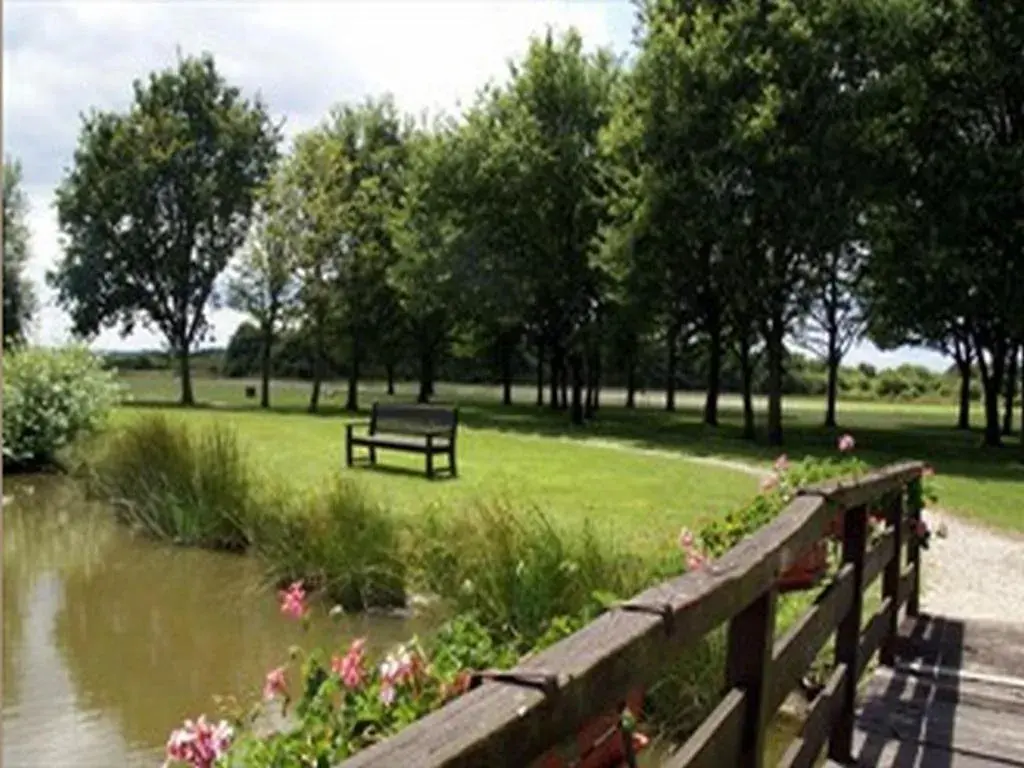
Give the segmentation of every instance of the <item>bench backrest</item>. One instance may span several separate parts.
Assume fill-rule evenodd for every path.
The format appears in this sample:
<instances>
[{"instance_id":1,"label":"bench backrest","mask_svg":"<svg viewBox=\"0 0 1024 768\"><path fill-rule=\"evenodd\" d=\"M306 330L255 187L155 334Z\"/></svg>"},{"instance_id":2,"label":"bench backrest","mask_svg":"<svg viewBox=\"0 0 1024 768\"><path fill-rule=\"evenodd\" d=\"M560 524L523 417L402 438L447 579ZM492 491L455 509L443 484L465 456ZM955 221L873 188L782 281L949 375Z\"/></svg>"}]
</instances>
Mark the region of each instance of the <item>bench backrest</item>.
<instances>
[{"instance_id":1,"label":"bench backrest","mask_svg":"<svg viewBox=\"0 0 1024 768\"><path fill-rule=\"evenodd\" d=\"M415 435L422 435L428 432L442 432L453 438L457 425L457 409L451 407L420 405L386 404L375 403L371 415L370 434L385 433Z\"/></svg>"}]
</instances>

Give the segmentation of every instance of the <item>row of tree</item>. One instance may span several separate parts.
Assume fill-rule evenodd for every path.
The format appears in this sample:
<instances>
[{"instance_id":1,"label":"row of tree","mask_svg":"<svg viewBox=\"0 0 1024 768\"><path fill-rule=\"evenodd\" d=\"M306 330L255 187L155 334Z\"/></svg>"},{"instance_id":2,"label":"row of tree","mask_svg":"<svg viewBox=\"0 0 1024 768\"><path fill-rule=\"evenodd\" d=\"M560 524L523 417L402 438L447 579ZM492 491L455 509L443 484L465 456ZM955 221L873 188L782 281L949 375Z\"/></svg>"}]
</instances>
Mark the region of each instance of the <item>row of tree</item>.
<instances>
[{"instance_id":1,"label":"row of tree","mask_svg":"<svg viewBox=\"0 0 1024 768\"><path fill-rule=\"evenodd\" d=\"M211 57L190 58L135 85L135 105L126 113L94 113L85 119L73 164L56 197L66 253L50 279L82 335L117 322L127 331L140 319L158 328L180 359L183 403L193 401L188 355L207 328L207 309L217 301L217 279L238 253L224 299L253 318L261 331L265 380L276 336L297 331L306 340L313 380L310 408L316 410L328 359L341 349L349 376L347 407L358 409L358 381L368 360L393 367L411 356L418 370L420 400L430 399L439 362L455 343L493 353L509 403L515 363L526 346L536 362L537 404L567 409L577 424L596 413L603 372L614 365L634 391L636 363L653 343L665 352L666 407L674 409L679 359L686 350L701 349L706 377L705 422L716 425L723 369L729 361L739 367L746 435L754 437L754 371L763 365L768 396L767 439L780 443L787 344L814 351L830 369L825 424L834 425L839 366L852 345L866 334L884 347L922 343L953 355L962 373L962 426L968 425L971 370L981 371L988 444L1001 442L1000 404L1012 404L1024 331L1024 57L1024 8L1007 0L644 0L637 4L636 55L628 64L604 50L588 51L577 32L534 39L503 85L489 85L459 118L412 119L386 97L340 106L282 154L279 130L260 101L245 99L219 75Z\"/></svg>"}]
</instances>

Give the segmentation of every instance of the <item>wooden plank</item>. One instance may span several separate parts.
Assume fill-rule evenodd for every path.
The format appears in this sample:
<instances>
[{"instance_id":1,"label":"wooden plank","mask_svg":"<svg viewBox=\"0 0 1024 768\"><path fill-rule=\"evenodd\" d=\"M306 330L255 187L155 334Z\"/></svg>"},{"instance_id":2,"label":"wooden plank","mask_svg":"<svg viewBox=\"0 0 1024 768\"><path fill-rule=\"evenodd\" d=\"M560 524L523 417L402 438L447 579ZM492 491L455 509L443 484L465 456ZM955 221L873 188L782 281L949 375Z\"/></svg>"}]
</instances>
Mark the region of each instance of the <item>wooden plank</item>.
<instances>
[{"instance_id":1,"label":"wooden plank","mask_svg":"<svg viewBox=\"0 0 1024 768\"><path fill-rule=\"evenodd\" d=\"M829 743L829 758L841 762L850 762L852 758L857 679L857 664L863 605L863 572L867 532L867 510L863 507L847 510L844 516L843 551L843 563L852 565L854 572L853 578L855 587L851 605L839 625L836 635L836 664L845 666L847 679L833 725Z\"/></svg>"},{"instance_id":2,"label":"wooden plank","mask_svg":"<svg viewBox=\"0 0 1024 768\"><path fill-rule=\"evenodd\" d=\"M896 646L898 637L899 605L901 565L899 556L893 558L886 564L883 585L883 598L896 602L896 608L888 612L888 625L882 644L881 662L887 666L891 666L895 663ZM903 493L892 495L887 508L887 518L894 540L895 552L900 553L902 546L904 529L903 510Z\"/></svg>"},{"instance_id":3,"label":"wooden plank","mask_svg":"<svg viewBox=\"0 0 1024 768\"><path fill-rule=\"evenodd\" d=\"M913 568L914 578L907 602L907 614L912 617L917 617L920 612L919 600L920 596L920 547L917 537L914 532L921 518L920 504L908 501L907 516L911 531L907 544L907 564ZM912 480L908 489L908 496L920 495L920 485L923 479L919 476Z\"/></svg>"},{"instance_id":4,"label":"wooden plank","mask_svg":"<svg viewBox=\"0 0 1024 768\"><path fill-rule=\"evenodd\" d=\"M809 768L813 765L826 743L834 717L843 699L848 677L845 665L840 664L834 670L808 712L806 720L799 737L790 745L779 764L779 768Z\"/></svg>"},{"instance_id":5,"label":"wooden plank","mask_svg":"<svg viewBox=\"0 0 1024 768\"><path fill-rule=\"evenodd\" d=\"M852 604L854 589L854 569L852 564L846 564L840 570L833 581L817 599L816 603L775 645L773 653L772 677L768 699L768 710L770 714L775 712L809 667Z\"/></svg>"},{"instance_id":6,"label":"wooden plank","mask_svg":"<svg viewBox=\"0 0 1024 768\"><path fill-rule=\"evenodd\" d=\"M892 530L887 530L877 541L873 547L869 550L865 557L863 581L863 589L865 590L873 584L893 558L897 559L896 536Z\"/></svg>"},{"instance_id":7,"label":"wooden plank","mask_svg":"<svg viewBox=\"0 0 1024 768\"><path fill-rule=\"evenodd\" d=\"M810 486L799 493L811 495L822 495L842 509L852 509L877 500L888 493L898 491L916 478L920 477L924 469L924 463L917 461L908 461L888 466L880 470L869 473L860 478L839 480Z\"/></svg>"},{"instance_id":8,"label":"wooden plank","mask_svg":"<svg viewBox=\"0 0 1024 768\"><path fill-rule=\"evenodd\" d=\"M522 663L523 670L558 672L557 693L548 696L533 688L492 681L345 762L344 766L413 765L423 768L438 766L520 766L576 732L586 721L613 708L633 688L655 682L665 664L752 603L775 582L780 569L817 541L834 515L836 499L845 504L864 495L871 499L921 473L921 463L907 463L870 473L854 484L839 484L816 495L796 497L779 517L706 567L644 591L630 601L661 613L610 610L580 631Z\"/></svg>"},{"instance_id":9,"label":"wooden plank","mask_svg":"<svg viewBox=\"0 0 1024 768\"><path fill-rule=\"evenodd\" d=\"M773 641L778 590L772 587L731 620L729 625L726 664L726 685L743 690L745 694L745 703L739 748L734 765L738 768L762 768L764 750L765 724L774 711L767 702L770 668L773 658Z\"/></svg>"},{"instance_id":10,"label":"wooden plank","mask_svg":"<svg viewBox=\"0 0 1024 768\"><path fill-rule=\"evenodd\" d=\"M885 598L879 608L861 634L856 663L856 677L859 681L874 654L880 647L887 637L892 623L892 616L899 612L894 606L892 598Z\"/></svg>"},{"instance_id":11,"label":"wooden plank","mask_svg":"<svg viewBox=\"0 0 1024 768\"><path fill-rule=\"evenodd\" d=\"M737 764L746 700L744 692L738 689L731 689L711 714L702 723L681 748L661 761L661 768L719 768L719 766L732 766Z\"/></svg>"}]
</instances>

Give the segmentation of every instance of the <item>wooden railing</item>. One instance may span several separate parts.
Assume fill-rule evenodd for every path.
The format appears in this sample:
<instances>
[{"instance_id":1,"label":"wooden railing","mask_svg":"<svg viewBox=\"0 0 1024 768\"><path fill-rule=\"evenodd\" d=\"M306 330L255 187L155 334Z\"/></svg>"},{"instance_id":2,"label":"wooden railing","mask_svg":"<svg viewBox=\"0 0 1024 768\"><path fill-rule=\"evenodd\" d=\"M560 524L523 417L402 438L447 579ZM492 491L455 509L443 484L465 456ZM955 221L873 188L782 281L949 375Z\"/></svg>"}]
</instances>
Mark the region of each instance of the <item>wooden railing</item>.
<instances>
[{"instance_id":1,"label":"wooden railing","mask_svg":"<svg viewBox=\"0 0 1024 768\"><path fill-rule=\"evenodd\" d=\"M917 615L919 591L919 548L913 531L920 514L918 489L924 465L914 462L890 466L857 479L802 490L777 519L706 567L649 589L502 676L486 682L389 739L346 760L343 767L386 766L425 768L484 766L523 766L574 735L590 719L622 707L628 691L655 683L670 662L727 621L726 687L720 702L684 744L662 762L671 767L762 766L767 725L831 636L835 635L835 666L821 693L815 698L802 729L780 762L785 766L811 766L827 743L830 758L842 763L851 760L857 683L873 655L880 650L882 662L891 664L900 610ZM843 512L842 564L810 608L780 637L776 638L777 579L780 571L821 537L839 512ZM862 615L865 589L882 576L882 602L869 621ZM889 526L869 548L867 510L885 509Z\"/></svg>"}]
</instances>

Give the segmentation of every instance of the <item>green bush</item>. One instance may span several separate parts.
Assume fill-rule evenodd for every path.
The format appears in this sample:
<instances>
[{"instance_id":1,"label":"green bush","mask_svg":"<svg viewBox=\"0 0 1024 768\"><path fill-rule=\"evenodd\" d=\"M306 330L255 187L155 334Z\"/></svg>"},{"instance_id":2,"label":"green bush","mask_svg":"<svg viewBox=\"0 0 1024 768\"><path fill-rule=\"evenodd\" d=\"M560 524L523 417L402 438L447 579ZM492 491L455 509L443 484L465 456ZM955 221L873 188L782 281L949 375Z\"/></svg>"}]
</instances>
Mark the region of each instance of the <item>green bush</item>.
<instances>
[{"instance_id":1,"label":"green bush","mask_svg":"<svg viewBox=\"0 0 1024 768\"><path fill-rule=\"evenodd\" d=\"M301 580L311 589L321 590L331 600L347 610L360 610L372 606L399 606L405 603L406 566L401 557L399 530L393 514L366 495L360 486L351 481L337 479L324 490L297 494L286 486L263 490L261 499L254 505L246 523L247 536L252 543L252 550L265 564L272 580L279 585Z\"/></svg>"},{"instance_id":2,"label":"green bush","mask_svg":"<svg viewBox=\"0 0 1024 768\"><path fill-rule=\"evenodd\" d=\"M79 439L94 433L101 428L119 397L120 391L112 373L104 370L100 359L81 346L61 349L21 348L6 352L3 364L3 463L6 468L36 467L54 463L60 453Z\"/></svg>"},{"instance_id":3,"label":"green bush","mask_svg":"<svg viewBox=\"0 0 1024 768\"><path fill-rule=\"evenodd\" d=\"M219 425L194 433L179 422L172 422L161 416L151 416L139 420L109 435L87 471L90 490L110 503L120 519L154 536L177 543L232 550L243 549L248 542L242 526L252 510L254 484L245 456L234 433Z\"/></svg>"},{"instance_id":4,"label":"green bush","mask_svg":"<svg viewBox=\"0 0 1024 768\"><path fill-rule=\"evenodd\" d=\"M505 501L480 502L453 514L429 510L411 533L408 559L422 582L421 588L444 599L458 613L472 613L497 636L515 636L524 648L532 647L551 630L553 616L595 616L613 596L623 597L634 593L651 580L651 572L640 563L620 553L588 526L570 533L560 530L543 514L534 508L518 509Z\"/></svg>"}]
</instances>

